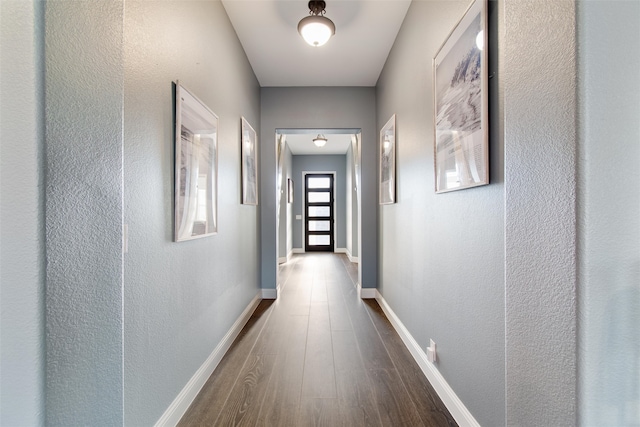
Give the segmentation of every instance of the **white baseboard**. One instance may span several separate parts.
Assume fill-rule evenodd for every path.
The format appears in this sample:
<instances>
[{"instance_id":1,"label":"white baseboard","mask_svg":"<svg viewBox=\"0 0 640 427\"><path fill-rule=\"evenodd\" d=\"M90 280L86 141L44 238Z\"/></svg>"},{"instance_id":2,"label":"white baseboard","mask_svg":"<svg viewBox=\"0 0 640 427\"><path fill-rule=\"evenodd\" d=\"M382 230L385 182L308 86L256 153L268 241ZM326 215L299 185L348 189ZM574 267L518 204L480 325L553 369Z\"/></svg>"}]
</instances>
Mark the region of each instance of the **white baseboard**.
<instances>
[{"instance_id":1,"label":"white baseboard","mask_svg":"<svg viewBox=\"0 0 640 427\"><path fill-rule=\"evenodd\" d=\"M375 299L377 300L385 314L407 347L429 381L459 426L464 427L480 427L480 425L475 419L462 402L433 363L429 362L425 353L387 303L377 289L373 289L376 293Z\"/></svg>"},{"instance_id":2,"label":"white baseboard","mask_svg":"<svg viewBox=\"0 0 640 427\"><path fill-rule=\"evenodd\" d=\"M302 254L306 253L304 249L298 248L293 248L286 257L278 257L278 264L282 264L290 261L293 254ZM349 259L351 263L359 263L359 257L353 257L349 251L345 248L335 248L333 253L342 253L346 254Z\"/></svg>"},{"instance_id":3,"label":"white baseboard","mask_svg":"<svg viewBox=\"0 0 640 427\"><path fill-rule=\"evenodd\" d=\"M350 261L350 262L354 263L358 263L359 262L359 258L357 257L353 257L350 251L346 248L335 248L334 253L342 253L346 254Z\"/></svg>"},{"instance_id":4,"label":"white baseboard","mask_svg":"<svg viewBox=\"0 0 640 427\"><path fill-rule=\"evenodd\" d=\"M287 255L286 257L279 257L278 260L278 264L282 264L290 261L294 253L294 252L293 248Z\"/></svg>"},{"instance_id":5,"label":"white baseboard","mask_svg":"<svg viewBox=\"0 0 640 427\"><path fill-rule=\"evenodd\" d=\"M362 288L362 287L359 282L356 286L357 286L357 294L360 299L376 299L379 294L378 295L377 289L373 288Z\"/></svg>"},{"instance_id":6,"label":"white baseboard","mask_svg":"<svg viewBox=\"0 0 640 427\"><path fill-rule=\"evenodd\" d=\"M250 303L213 351L180 392L161 417L155 424L156 427L172 426L176 426L228 350L254 312L260 301L260 294L258 294Z\"/></svg>"},{"instance_id":7,"label":"white baseboard","mask_svg":"<svg viewBox=\"0 0 640 427\"><path fill-rule=\"evenodd\" d=\"M276 300L278 296L280 287L280 285L278 285L276 289L261 289L261 295L262 299L269 300Z\"/></svg>"}]
</instances>

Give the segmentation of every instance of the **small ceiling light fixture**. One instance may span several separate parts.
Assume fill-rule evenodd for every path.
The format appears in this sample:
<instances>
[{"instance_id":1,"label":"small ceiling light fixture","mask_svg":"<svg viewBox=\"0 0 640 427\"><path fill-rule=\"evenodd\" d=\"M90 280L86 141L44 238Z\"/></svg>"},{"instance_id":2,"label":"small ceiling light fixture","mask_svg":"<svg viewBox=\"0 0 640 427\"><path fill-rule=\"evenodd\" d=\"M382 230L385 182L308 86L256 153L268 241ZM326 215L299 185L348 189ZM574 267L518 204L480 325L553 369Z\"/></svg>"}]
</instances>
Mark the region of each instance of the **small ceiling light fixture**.
<instances>
[{"instance_id":1,"label":"small ceiling light fixture","mask_svg":"<svg viewBox=\"0 0 640 427\"><path fill-rule=\"evenodd\" d=\"M335 33L335 26L333 22L324 16L326 4L324 0L310 0L308 4L310 16L303 18L298 25L298 30L300 34L309 45L314 46L323 46Z\"/></svg>"},{"instance_id":2,"label":"small ceiling light fixture","mask_svg":"<svg viewBox=\"0 0 640 427\"><path fill-rule=\"evenodd\" d=\"M322 147L326 144L327 140L328 139L323 136L325 135L320 134L315 138L313 140L314 144L318 147Z\"/></svg>"}]
</instances>

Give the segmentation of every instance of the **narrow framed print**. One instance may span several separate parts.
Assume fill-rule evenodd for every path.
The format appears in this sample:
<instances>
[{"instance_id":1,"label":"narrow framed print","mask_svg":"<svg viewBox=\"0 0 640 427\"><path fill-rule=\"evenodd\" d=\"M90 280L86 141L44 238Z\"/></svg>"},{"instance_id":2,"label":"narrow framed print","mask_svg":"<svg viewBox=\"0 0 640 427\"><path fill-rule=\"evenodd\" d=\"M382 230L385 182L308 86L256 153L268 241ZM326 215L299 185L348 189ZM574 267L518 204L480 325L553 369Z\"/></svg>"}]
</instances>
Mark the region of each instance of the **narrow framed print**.
<instances>
[{"instance_id":1,"label":"narrow framed print","mask_svg":"<svg viewBox=\"0 0 640 427\"><path fill-rule=\"evenodd\" d=\"M294 184L292 179L288 178L287 181L287 201L289 204L293 203L294 199Z\"/></svg>"},{"instance_id":2,"label":"narrow framed print","mask_svg":"<svg viewBox=\"0 0 640 427\"><path fill-rule=\"evenodd\" d=\"M242 204L251 205L258 205L258 196L257 179L258 175L257 164L257 139L256 132L244 117L241 118L241 132L242 136L241 147L241 152L242 188Z\"/></svg>"},{"instance_id":3,"label":"narrow framed print","mask_svg":"<svg viewBox=\"0 0 640 427\"><path fill-rule=\"evenodd\" d=\"M474 0L454 28L433 59L435 127L434 161L435 171L435 192L440 193L489 184L488 143L488 101L486 0Z\"/></svg>"},{"instance_id":4,"label":"narrow framed print","mask_svg":"<svg viewBox=\"0 0 640 427\"><path fill-rule=\"evenodd\" d=\"M393 204L396 200L396 172L395 168L396 134L396 117L394 113L380 131L379 154L379 204Z\"/></svg>"},{"instance_id":5,"label":"narrow framed print","mask_svg":"<svg viewBox=\"0 0 640 427\"><path fill-rule=\"evenodd\" d=\"M208 236L217 233L217 151L218 117L200 100L177 81L175 85L175 156L174 237L176 242Z\"/></svg>"}]
</instances>

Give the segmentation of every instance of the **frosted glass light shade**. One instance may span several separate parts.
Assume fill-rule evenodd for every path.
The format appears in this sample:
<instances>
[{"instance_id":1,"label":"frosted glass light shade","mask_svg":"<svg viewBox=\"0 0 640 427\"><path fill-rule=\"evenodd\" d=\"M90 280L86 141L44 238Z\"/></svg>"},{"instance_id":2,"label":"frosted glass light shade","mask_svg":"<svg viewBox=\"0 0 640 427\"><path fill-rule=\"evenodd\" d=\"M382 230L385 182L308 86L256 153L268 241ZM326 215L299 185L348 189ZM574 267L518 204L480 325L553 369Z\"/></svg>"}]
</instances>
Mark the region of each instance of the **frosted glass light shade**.
<instances>
[{"instance_id":1,"label":"frosted glass light shade","mask_svg":"<svg viewBox=\"0 0 640 427\"><path fill-rule=\"evenodd\" d=\"M314 144L318 147L322 147L326 144L327 140L328 139L323 136L325 135L320 134L315 138L313 140Z\"/></svg>"},{"instance_id":2,"label":"frosted glass light shade","mask_svg":"<svg viewBox=\"0 0 640 427\"><path fill-rule=\"evenodd\" d=\"M335 33L335 25L331 20L323 16L318 16L314 15L303 18L298 25L298 31L307 43L312 46L323 46Z\"/></svg>"}]
</instances>

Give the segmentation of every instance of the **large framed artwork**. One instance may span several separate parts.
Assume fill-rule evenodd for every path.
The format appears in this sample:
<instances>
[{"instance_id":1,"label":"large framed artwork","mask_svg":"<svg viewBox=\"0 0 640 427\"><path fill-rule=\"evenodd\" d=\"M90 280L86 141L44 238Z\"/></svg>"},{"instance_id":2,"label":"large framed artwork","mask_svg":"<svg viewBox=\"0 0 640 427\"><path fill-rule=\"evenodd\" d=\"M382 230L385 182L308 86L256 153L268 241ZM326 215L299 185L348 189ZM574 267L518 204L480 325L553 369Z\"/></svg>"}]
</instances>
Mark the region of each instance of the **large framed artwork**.
<instances>
[{"instance_id":1,"label":"large framed artwork","mask_svg":"<svg viewBox=\"0 0 640 427\"><path fill-rule=\"evenodd\" d=\"M175 169L174 224L174 240L178 242L207 236L217 233L217 151L218 117L199 99L177 81L175 85Z\"/></svg>"},{"instance_id":2,"label":"large framed artwork","mask_svg":"<svg viewBox=\"0 0 640 427\"><path fill-rule=\"evenodd\" d=\"M241 118L241 129L242 139L241 143L242 173L242 203L249 205L258 205L258 196L257 179L258 175L257 162L257 139L256 132L244 117Z\"/></svg>"},{"instance_id":3,"label":"large framed artwork","mask_svg":"<svg viewBox=\"0 0 640 427\"><path fill-rule=\"evenodd\" d=\"M488 101L486 0L475 0L469 7L436 54L433 61L435 114L435 191L439 193L489 184L488 143Z\"/></svg>"},{"instance_id":4,"label":"large framed artwork","mask_svg":"<svg viewBox=\"0 0 640 427\"><path fill-rule=\"evenodd\" d=\"M380 131L379 154L379 204L391 204L395 203L396 197L396 173L395 166L396 136L396 117L395 113L387 122Z\"/></svg>"}]
</instances>

